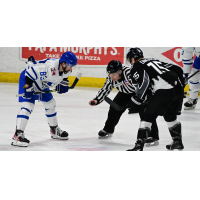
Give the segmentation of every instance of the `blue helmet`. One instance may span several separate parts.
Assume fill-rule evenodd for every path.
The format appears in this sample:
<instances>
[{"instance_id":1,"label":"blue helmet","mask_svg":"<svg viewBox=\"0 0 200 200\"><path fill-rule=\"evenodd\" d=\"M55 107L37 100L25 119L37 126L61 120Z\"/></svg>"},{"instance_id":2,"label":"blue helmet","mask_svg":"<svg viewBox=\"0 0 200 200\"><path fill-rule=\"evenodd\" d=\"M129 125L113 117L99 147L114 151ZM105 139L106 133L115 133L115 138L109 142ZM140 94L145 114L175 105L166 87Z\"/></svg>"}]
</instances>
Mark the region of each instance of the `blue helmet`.
<instances>
[{"instance_id":1,"label":"blue helmet","mask_svg":"<svg viewBox=\"0 0 200 200\"><path fill-rule=\"evenodd\" d=\"M68 52L66 52L63 54L62 55L60 59L60 63L66 62L65 63L67 64L65 65L69 65L73 66L77 65L77 58L74 53L70 52L69 50Z\"/></svg>"}]
</instances>

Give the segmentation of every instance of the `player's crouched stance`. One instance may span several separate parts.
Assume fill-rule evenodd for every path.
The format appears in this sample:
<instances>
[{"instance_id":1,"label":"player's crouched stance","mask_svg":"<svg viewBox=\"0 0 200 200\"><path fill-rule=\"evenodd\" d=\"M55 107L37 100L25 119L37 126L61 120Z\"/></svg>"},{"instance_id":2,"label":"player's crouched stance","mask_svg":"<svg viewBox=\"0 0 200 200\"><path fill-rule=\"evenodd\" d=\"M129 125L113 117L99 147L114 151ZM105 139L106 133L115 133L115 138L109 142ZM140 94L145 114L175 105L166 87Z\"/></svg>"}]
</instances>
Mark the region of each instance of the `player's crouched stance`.
<instances>
[{"instance_id":1,"label":"player's crouched stance","mask_svg":"<svg viewBox=\"0 0 200 200\"><path fill-rule=\"evenodd\" d=\"M24 132L29 119L30 114L33 112L35 104L35 100L39 100L43 103L45 110L47 121L50 127L50 134L52 139L68 140L68 133L60 129L58 125L57 117L57 113L55 109L56 105L55 99L53 97L52 93L44 93L37 95L34 94L35 92L48 91L50 87L56 87L57 93L62 94L68 92L69 87L67 78L69 77L72 72L72 68L77 64L77 59L75 55L71 52L67 52L62 55L60 59L48 59L40 61L35 61L33 57L30 57L25 70L21 73L19 81L19 93L24 95L19 97L19 102L22 102L22 106L17 116L16 125L16 131L12 139L13 139L11 145L16 146L23 147L27 147L30 142L25 136Z\"/></svg>"},{"instance_id":2,"label":"player's crouched stance","mask_svg":"<svg viewBox=\"0 0 200 200\"><path fill-rule=\"evenodd\" d=\"M152 122L157 119L158 116L163 116L165 121L167 122L168 128L173 141L171 144L165 147L169 150L183 150L184 148L182 141L182 135L181 124L178 120L176 116L181 114L181 110L183 101L184 91L184 87L183 72L181 68L177 66L163 62L153 58L144 58L142 50L138 48L131 48L127 55L127 60L131 63L132 67L131 72L132 76L137 82L137 86L135 95L131 99L130 104L140 104L143 102L144 96L148 88L151 88L152 92L152 96L148 97L148 103L141 119L140 125L138 131L137 140L134 148L127 151L143 151L144 145L147 139L150 134ZM173 68L170 71L169 68Z\"/></svg>"}]
</instances>

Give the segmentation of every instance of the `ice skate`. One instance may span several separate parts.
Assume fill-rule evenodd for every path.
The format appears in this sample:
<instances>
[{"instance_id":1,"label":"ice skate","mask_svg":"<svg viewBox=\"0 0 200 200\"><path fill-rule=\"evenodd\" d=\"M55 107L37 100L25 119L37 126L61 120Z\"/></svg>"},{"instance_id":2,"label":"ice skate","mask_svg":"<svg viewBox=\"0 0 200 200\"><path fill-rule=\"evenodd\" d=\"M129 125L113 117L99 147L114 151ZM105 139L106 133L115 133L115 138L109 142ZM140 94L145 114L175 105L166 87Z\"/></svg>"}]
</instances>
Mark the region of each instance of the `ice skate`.
<instances>
[{"instance_id":1,"label":"ice skate","mask_svg":"<svg viewBox=\"0 0 200 200\"><path fill-rule=\"evenodd\" d=\"M24 132L20 130L16 130L15 134L12 139L13 141L11 144L11 145L16 146L23 147L27 147L30 142L29 140L25 138L24 133Z\"/></svg>"},{"instance_id":2,"label":"ice skate","mask_svg":"<svg viewBox=\"0 0 200 200\"><path fill-rule=\"evenodd\" d=\"M101 130L100 132L99 130L98 136L99 134L99 139L103 139L112 137L113 133L109 133L103 130Z\"/></svg>"},{"instance_id":3,"label":"ice skate","mask_svg":"<svg viewBox=\"0 0 200 200\"><path fill-rule=\"evenodd\" d=\"M147 138L145 146L148 147L154 146L158 146L159 144L159 140L157 139L153 139L152 137L148 137L150 138Z\"/></svg>"},{"instance_id":4,"label":"ice skate","mask_svg":"<svg viewBox=\"0 0 200 200\"><path fill-rule=\"evenodd\" d=\"M185 105L184 110L189 110L197 108L196 107L197 101L198 103L198 98L196 99L191 99L190 97L189 101L187 101L184 105L184 107Z\"/></svg>"},{"instance_id":5,"label":"ice skate","mask_svg":"<svg viewBox=\"0 0 200 200\"><path fill-rule=\"evenodd\" d=\"M144 143L142 141L138 140L135 144L135 147L133 149L129 149L126 151L143 151Z\"/></svg>"},{"instance_id":6,"label":"ice skate","mask_svg":"<svg viewBox=\"0 0 200 200\"><path fill-rule=\"evenodd\" d=\"M181 140L173 140L173 142L169 145L166 146L167 149L172 151L175 150L183 150L184 148L184 147Z\"/></svg>"},{"instance_id":7,"label":"ice skate","mask_svg":"<svg viewBox=\"0 0 200 200\"><path fill-rule=\"evenodd\" d=\"M59 126L55 127L50 127L50 132L52 140L53 139L68 140L68 133L65 131L61 130Z\"/></svg>"}]
</instances>

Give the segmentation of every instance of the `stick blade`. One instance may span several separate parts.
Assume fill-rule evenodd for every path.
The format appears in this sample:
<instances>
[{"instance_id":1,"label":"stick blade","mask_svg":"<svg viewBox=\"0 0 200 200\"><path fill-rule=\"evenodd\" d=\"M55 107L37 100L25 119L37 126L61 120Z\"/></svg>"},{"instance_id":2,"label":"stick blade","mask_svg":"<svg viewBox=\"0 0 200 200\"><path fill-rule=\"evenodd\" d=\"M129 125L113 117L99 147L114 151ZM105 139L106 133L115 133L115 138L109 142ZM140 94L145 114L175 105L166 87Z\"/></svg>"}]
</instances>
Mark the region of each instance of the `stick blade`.
<instances>
[{"instance_id":1,"label":"stick blade","mask_svg":"<svg viewBox=\"0 0 200 200\"><path fill-rule=\"evenodd\" d=\"M79 79L82 77L82 73L79 73L76 78Z\"/></svg>"}]
</instances>

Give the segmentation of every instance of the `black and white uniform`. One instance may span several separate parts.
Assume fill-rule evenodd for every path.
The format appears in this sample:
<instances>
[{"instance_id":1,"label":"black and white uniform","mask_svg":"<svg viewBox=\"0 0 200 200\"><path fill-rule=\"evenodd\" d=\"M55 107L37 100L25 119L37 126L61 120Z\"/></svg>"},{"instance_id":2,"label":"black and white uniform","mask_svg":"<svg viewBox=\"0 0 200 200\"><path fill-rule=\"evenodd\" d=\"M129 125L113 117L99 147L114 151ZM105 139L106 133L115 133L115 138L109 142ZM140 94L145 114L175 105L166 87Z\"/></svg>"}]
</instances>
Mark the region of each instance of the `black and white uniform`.
<instances>
[{"instance_id":1,"label":"black and white uniform","mask_svg":"<svg viewBox=\"0 0 200 200\"><path fill-rule=\"evenodd\" d=\"M97 100L97 105L101 103L107 95L111 92L113 88L115 88L119 91L113 101L119 105L119 106L126 107L131 98L135 93L135 91L137 83L134 79L131 78L130 69L129 67L122 66L122 75L120 80L114 82L109 76L107 78L105 83L103 87L98 93L94 100ZM108 117L104 127L103 130L109 133L113 133L115 129L115 127L118 123L121 116L124 112L125 111L118 111L111 107L110 108L108 113ZM152 138L154 135L154 138L158 138L158 128L155 120L155 122L152 126ZM143 112L142 110L141 113Z\"/></svg>"},{"instance_id":2,"label":"black and white uniform","mask_svg":"<svg viewBox=\"0 0 200 200\"><path fill-rule=\"evenodd\" d=\"M183 70L179 67L175 65L165 63L153 58L144 58L132 65L131 74L132 80L137 82L136 91L136 96L130 99L136 104L141 104L144 100L149 88L153 95L148 97L148 104L141 120L138 137L146 138L146 132L144 131L140 134L141 130L147 129L151 129L151 123L159 116L163 116L168 125L169 129L181 123L177 121L177 115L181 114L184 92Z\"/></svg>"},{"instance_id":3,"label":"black and white uniform","mask_svg":"<svg viewBox=\"0 0 200 200\"><path fill-rule=\"evenodd\" d=\"M119 92L127 94L133 94L135 91L137 82L133 83L133 80L131 79L130 68L128 67L122 67L122 76L120 80L114 82L110 77L111 76L108 76L105 83L103 87L98 93L95 99L96 100L98 101L98 105L99 104L103 101L105 97L109 95L109 94L113 89L114 88L115 88L120 91Z\"/></svg>"}]
</instances>

